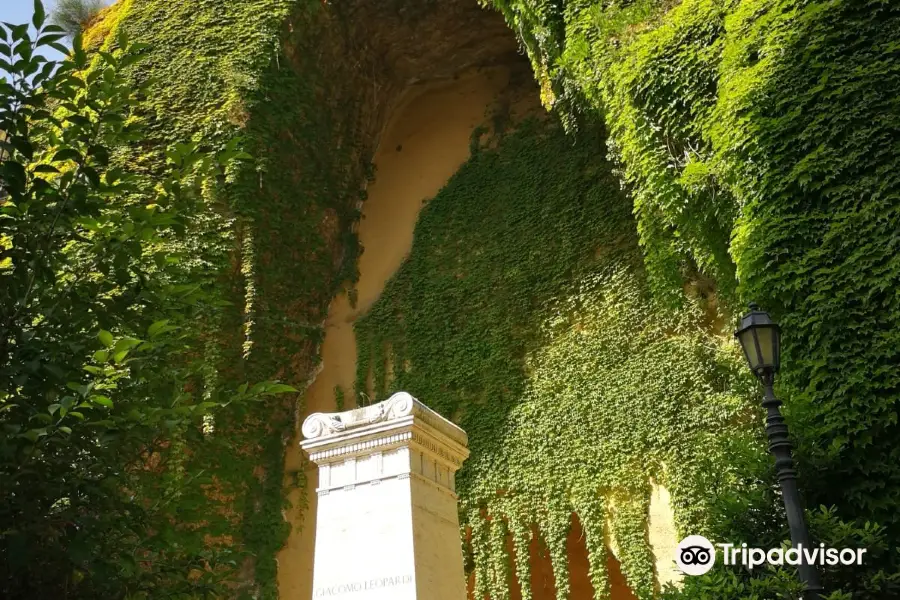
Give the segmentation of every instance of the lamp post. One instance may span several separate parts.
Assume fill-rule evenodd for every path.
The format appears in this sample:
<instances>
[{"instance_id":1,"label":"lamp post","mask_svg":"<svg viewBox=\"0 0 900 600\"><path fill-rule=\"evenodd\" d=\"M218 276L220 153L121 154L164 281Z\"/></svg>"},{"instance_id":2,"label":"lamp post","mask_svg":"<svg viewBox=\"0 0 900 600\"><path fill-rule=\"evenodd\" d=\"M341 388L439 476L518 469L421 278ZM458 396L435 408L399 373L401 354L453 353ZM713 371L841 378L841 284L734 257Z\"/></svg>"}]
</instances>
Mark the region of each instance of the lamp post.
<instances>
[{"instance_id":1,"label":"lamp post","mask_svg":"<svg viewBox=\"0 0 900 600\"><path fill-rule=\"evenodd\" d=\"M809 535L800 498L796 472L792 457L792 448L788 433L788 428L780 411L781 401L775 397L773 389L774 380L780 366L780 328L765 311L761 311L756 304L750 303L750 311L742 317L740 327L735 333L750 368L764 386L765 393L762 405L767 410L766 431L769 442L768 449L775 458L775 467L781 489L793 547L810 548ZM820 600L824 589L821 584L818 572L814 564L808 564L801 555L799 574L806 586L806 600Z\"/></svg>"}]
</instances>

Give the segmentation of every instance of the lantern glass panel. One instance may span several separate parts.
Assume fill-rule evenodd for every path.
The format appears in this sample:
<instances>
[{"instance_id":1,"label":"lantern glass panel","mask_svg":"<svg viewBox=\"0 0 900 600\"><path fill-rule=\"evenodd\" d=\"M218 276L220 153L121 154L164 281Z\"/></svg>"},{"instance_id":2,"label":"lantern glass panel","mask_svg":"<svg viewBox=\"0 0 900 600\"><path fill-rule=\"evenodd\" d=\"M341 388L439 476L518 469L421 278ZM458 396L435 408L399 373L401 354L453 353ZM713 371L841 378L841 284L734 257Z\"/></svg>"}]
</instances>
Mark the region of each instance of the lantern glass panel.
<instances>
[{"instance_id":1,"label":"lantern glass panel","mask_svg":"<svg viewBox=\"0 0 900 600\"><path fill-rule=\"evenodd\" d=\"M755 371L761 363L761 357L757 351L756 340L753 329L748 328L739 332L737 336L744 352L745 357L751 369Z\"/></svg>"},{"instance_id":2,"label":"lantern glass panel","mask_svg":"<svg viewBox=\"0 0 900 600\"><path fill-rule=\"evenodd\" d=\"M760 360L756 368L765 367L775 367L775 337L776 333L774 327L756 327L755 332L758 339L759 349L761 353Z\"/></svg>"}]
</instances>

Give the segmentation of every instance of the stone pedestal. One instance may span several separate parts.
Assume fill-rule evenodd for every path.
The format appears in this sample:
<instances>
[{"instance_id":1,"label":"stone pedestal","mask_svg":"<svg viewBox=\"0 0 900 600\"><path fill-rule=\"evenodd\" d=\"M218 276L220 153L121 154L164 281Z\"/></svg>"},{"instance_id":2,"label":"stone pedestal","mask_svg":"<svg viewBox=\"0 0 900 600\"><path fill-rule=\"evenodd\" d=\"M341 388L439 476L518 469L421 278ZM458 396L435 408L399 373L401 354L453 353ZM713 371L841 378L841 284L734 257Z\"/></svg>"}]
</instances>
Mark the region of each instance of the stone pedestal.
<instances>
[{"instance_id":1,"label":"stone pedestal","mask_svg":"<svg viewBox=\"0 0 900 600\"><path fill-rule=\"evenodd\" d=\"M319 469L319 478L313 584L313 599L328 598L339 600L467 600L455 489L455 474L468 454L466 433L406 393L401 392L378 404L342 413L315 413L305 420L301 430L306 439L301 445Z\"/></svg>"}]
</instances>

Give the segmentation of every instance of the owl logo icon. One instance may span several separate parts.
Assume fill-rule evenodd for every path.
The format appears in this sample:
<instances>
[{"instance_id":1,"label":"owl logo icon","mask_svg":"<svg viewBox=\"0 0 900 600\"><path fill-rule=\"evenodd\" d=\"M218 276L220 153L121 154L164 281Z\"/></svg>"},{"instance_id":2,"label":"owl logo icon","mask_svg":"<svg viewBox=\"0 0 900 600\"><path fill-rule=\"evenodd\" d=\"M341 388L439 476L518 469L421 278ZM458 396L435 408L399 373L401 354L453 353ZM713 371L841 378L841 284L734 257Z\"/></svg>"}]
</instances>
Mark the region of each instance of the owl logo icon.
<instances>
[{"instance_id":1,"label":"owl logo icon","mask_svg":"<svg viewBox=\"0 0 900 600\"><path fill-rule=\"evenodd\" d=\"M696 576L705 574L715 565L716 552L711 542L703 536L696 535L692 535L685 538L679 543L675 553L675 561L681 571L688 575Z\"/></svg>"}]
</instances>

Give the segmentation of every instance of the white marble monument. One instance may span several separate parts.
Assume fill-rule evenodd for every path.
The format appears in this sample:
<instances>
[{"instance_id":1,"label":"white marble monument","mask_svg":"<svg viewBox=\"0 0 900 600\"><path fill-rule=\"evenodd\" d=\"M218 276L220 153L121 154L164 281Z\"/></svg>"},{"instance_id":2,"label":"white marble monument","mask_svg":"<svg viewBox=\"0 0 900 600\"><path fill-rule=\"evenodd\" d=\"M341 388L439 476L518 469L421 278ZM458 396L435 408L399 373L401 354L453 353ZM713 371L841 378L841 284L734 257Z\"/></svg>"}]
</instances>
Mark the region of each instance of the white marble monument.
<instances>
[{"instance_id":1,"label":"white marble monument","mask_svg":"<svg viewBox=\"0 0 900 600\"><path fill-rule=\"evenodd\" d=\"M305 440L301 445L319 469L313 585L313 599L358 600L467 600L455 489L455 473L468 455L466 432L402 391L382 402L347 412L310 414L301 427Z\"/></svg>"}]
</instances>

